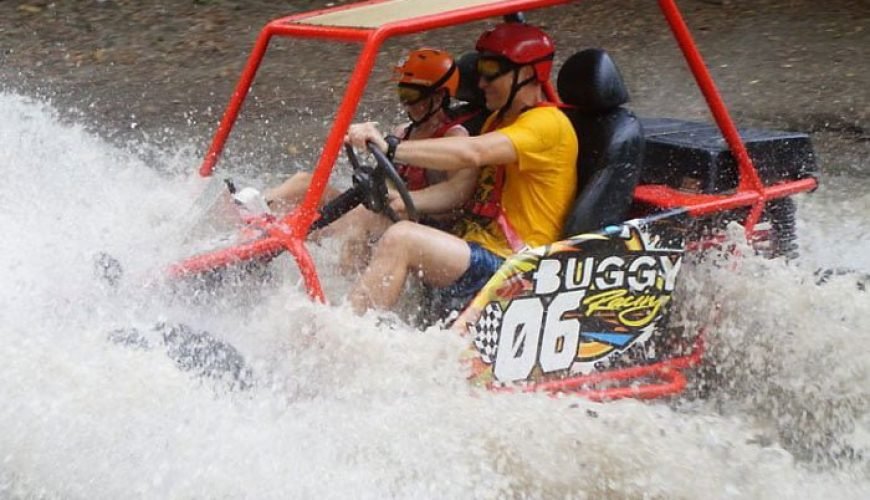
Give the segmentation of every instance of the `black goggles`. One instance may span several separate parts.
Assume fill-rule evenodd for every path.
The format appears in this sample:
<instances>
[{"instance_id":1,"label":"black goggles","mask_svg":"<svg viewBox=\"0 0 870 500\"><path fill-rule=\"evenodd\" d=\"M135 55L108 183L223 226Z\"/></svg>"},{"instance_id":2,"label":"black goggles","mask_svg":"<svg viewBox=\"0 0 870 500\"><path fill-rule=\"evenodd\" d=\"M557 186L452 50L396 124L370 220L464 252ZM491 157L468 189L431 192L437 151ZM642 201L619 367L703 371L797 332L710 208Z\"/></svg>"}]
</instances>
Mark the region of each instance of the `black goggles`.
<instances>
[{"instance_id":1,"label":"black goggles","mask_svg":"<svg viewBox=\"0 0 870 500\"><path fill-rule=\"evenodd\" d=\"M397 86L398 97L401 103L408 106L414 105L431 95L433 91L431 87L420 85L402 83Z\"/></svg>"},{"instance_id":2,"label":"black goggles","mask_svg":"<svg viewBox=\"0 0 870 500\"><path fill-rule=\"evenodd\" d=\"M496 79L510 72L519 67L519 66L506 58L498 56L481 55L478 59L476 67L478 75L487 82L491 82Z\"/></svg>"}]
</instances>

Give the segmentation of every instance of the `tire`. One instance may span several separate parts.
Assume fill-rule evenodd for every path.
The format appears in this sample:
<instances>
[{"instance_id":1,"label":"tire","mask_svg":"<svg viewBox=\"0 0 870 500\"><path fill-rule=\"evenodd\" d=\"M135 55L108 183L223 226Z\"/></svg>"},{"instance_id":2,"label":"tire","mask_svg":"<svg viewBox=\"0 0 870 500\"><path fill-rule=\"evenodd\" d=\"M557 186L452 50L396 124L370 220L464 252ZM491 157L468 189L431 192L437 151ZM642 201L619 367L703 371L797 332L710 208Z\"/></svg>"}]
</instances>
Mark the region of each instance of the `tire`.
<instances>
[{"instance_id":1,"label":"tire","mask_svg":"<svg viewBox=\"0 0 870 500\"><path fill-rule=\"evenodd\" d=\"M769 258L784 257L788 260L796 259L799 255L796 228L796 204L792 198L779 198L769 202L762 217L762 221L766 221L769 225L767 237L763 239L764 245L758 250Z\"/></svg>"}]
</instances>

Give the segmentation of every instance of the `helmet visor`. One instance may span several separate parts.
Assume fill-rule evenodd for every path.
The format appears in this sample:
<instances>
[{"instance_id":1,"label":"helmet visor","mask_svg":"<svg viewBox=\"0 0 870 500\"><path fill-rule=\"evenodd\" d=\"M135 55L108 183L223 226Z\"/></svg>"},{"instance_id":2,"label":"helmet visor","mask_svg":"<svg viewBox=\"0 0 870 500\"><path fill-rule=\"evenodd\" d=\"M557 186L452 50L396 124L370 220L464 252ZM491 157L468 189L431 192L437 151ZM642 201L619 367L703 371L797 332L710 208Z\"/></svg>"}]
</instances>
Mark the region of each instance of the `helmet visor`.
<instances>
[{"instance_id":1,"label":"helmet visor","mask_svg":"<svg viewBox=\"0 0 870 500\"><path fill-rule=\"evenodd\" d=\"M397 89L398 97L401 103L408 106L416 104L426 98L432 93L430 88L411 84L398 84Z\"/></svg>"},{"instance_id":2,"label":"helmet visor","mask_svg":"<svg viewBox=\"0 0 870 500\"><path fill-rule=\"evenodd\" d=\"M514 70L518 66L504 57L481 54L477 61L477 69L478 75L486 81L490 82Z\"/></svg>"}]
</instances>

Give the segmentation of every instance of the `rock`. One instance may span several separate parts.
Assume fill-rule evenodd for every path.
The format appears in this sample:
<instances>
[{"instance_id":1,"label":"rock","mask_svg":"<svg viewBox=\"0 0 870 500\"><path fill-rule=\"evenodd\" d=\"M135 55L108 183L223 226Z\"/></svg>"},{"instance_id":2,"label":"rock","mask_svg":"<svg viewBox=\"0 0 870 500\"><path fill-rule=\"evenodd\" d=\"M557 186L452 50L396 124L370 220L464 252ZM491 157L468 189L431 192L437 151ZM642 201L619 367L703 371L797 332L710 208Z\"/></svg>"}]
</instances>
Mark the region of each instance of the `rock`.
<instances>
[{"instance_id":1,"label":"rock","mask_svg":"<svg viewBox=\"0 0 870 500\"><path fill-rule=\"evenodd\" d=\"M32 14L36 14L41 13L44 9L44 7L36 5L30 4L23 4L18 7L19 11L28 13Z\"/></svg>"}]
</instances>

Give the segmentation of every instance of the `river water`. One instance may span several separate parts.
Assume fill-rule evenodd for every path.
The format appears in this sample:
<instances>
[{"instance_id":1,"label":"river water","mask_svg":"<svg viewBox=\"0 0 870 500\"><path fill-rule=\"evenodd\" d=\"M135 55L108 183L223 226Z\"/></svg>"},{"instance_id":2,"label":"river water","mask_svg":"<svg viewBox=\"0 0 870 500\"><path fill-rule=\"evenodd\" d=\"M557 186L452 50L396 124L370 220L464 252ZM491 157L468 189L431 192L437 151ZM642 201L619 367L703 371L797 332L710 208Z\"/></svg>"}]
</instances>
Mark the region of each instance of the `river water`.
<instances>
[{"instance_id":1,"label":"river water","mask_svg":"<svg viewBox=\"0 0 870 500\"><path fill-rule=\"evenodd\" d=\"M157 271L183 252L192 203L204 186L191 172L198 161L189 150L161 151L140 143L119 150L77 124L64 124L49 105L17 95L0 94L0 233L0 435L0 498L369 498L396 497L455 498L870 498L870 291L860 291L855 273L836 274L820 286L814 273L820 267L870 272L870 181L830 177L816 193L798 199L801 258L790 263L747 258L737 266L706 263L688 266L683 277L681 320L693 327L712 307L721 306L720 326L710 332L706 376L693 378L694 395L668 402L619 401L604 404L538 395L496 395L468 386L458 356L465 345L448 333L432 329L424 332L373 317L355 318L342 303L339 292L329 292L336 306L315 306L306 299L288 261L280 260L268 285L241 282L223 298L186 301L156 281ZM227 380L200 378L181 370L159 348L137 349L107 341L108 332L134 327L146 332L159 322L182 322L231 343L245 358L255 384L247 390L233 390ZM94 255L106 251L123 264L124 275L116 286L94 277ZM326 273L326 288L342 291L343 281ZM327 267L332 253L328 247L314 252Z\"/></svg>"}]
</instances>

